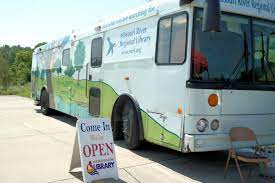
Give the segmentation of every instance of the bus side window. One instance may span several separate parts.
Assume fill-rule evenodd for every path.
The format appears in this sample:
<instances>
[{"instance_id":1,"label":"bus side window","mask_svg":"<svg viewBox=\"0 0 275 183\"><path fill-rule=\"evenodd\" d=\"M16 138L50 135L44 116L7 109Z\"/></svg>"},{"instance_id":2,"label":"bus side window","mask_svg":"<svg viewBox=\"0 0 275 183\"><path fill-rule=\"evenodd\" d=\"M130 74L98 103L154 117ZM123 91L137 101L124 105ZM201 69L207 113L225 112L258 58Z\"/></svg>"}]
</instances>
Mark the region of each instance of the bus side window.
<instances>
[{"instance_id":1,"label":"bus side window","mask_svg":"<svg viewBox=\"0 0 275 183\"><path fill-rule=\"evenodd\" d=\"M159 21L158 32L157 54L156 59L156 63L159 65L178 64L182 64L185 62L186 56L186 52L187 30L187 22L188 18L186 13L182 14L179 14L167 17L168 18L163 18Z\"/></svg>"},{"instance_id":2,"label":"bus side window","mask_svg":"<svg viewBox=\"0 0 275 183\"><path fill-rule=\"evenodd\" d=\"M93 39L92 43L91 56L91 66L94 67L100 67L102 64L102 42L103 42L101 37L99 38L97 38Z\"/></svg>"},{"instance_id":3,"label":"bus side window","mask_svg":"<svg viewBox=\"0 0 275 183\"><path fill-rule=\"evenodd\" d=\"M70 49L65 49L64 51L63 49L62 58L62 65L65 66L71 66L70 61Z\"/></svg>"}]
</instances>

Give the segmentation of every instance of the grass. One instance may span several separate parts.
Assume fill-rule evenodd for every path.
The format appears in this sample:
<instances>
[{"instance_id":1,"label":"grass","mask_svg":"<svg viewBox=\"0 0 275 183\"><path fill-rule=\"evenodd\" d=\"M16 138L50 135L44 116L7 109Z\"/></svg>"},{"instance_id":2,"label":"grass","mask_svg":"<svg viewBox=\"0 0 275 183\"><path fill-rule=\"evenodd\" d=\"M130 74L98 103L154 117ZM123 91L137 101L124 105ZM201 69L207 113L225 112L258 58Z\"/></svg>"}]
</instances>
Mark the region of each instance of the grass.
<instances>
[{"instance_id":1,"label":"grass","mask_svg":"<svg viewBox=\"0 0 275 183\"><path fill-rule=\"evenodd\" d=\"M31 96L31 86L29 82L28 84L26 84L22 86L11 86L6 90L8 91L6 91L1 88L0 89L0 95L14 95L30 98Z\"/></svg>"}]
</instances>

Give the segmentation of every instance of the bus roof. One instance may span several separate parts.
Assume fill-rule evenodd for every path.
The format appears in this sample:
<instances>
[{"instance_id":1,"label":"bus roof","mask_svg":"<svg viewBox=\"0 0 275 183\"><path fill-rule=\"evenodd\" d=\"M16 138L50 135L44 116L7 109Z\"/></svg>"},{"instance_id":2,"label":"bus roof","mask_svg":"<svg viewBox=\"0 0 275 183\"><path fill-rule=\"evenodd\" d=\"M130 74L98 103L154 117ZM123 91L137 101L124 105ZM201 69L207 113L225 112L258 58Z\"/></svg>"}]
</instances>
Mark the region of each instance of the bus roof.
<instances>
[{"instance_id":1,"label":"bus roof","mask_svg":"<svg viewBox=\"0 0 275 183\"><path fill-rule=\"evenodd\" d=\"M203 7L206 0L194 0L191 4L187 4L180 8L179 4L180 0L153 0L144 5L127 11L119 15L105 18L101 20L97 23L95 27L95 31L98 32L106 31L111 29L138 21L156 15L178 11L182 8L188 6ZM243 15L255 17L272 21L275 21L275 0L220 0L221 6L222 11L230 12ZM55 47L63 46L69 42L74 40L71 35L44 45L35 50L35 53L45 50L51 49ZM94 33L94 30L90 31Z\"/></svg>"},{"instance_id":2,"label":"bus roof","mask_svg":"<svg viewBox=\"0 0 275 183\"><path fill-rule=\"evenodd\" d=\"M180 0L154 0L140 7L135 8L127 11L117 16L109 17L102 20L97 23L96 28L100 27L99 31L104 31L108 30L134 22L159 14L168 13L180 10L181 7L179 5ZM221 6L222 11L230 12L238 14L260 18L275 21L275 0L220 0ZM203 7L206 0L194 0L191 4L187 4L182 7L188 6Z\"/></svg>"},{"instance_id":3,"label":"bus roof","mask_svg":"<svg viewBox=\"0 0 275 183\"><path fill-rule=\"evenodd\" d=\"M230 12L243 15L264 19L272 21L275 21L275 1L273 0L220 0L221 4L221 7L222 11ZM192 6L196 6L203 7L205 0L195 0L192 4Z\"/></svg>"},{"instance_id":4,"label":"bus roof","mask_svg":"<svg viewBox=\"0 0 275 183\"><path fill-rule=\"evenodd\" d=\"M96 28L94 28L98 31L104 31L116 28L117 27L121 26L137 21L153 16L158 14L159 8L159 1L154 1L150 2L145 4L145 5L132 9L129 10L119 15L115 16L107 17L101 20L96 24Z\"/></svg>"},{"instance_id":5,"label":"bus roof","mask_svg":"<svg viewBox=\"0 0 275 183\"><path fill-rule=\"evenodd\" d=\"M48 50L62 46L64 46L72 40L71 37L72 36L67 35L69 36L66 36L60 39L53 41L50 43L48 43L39 47L34 50L34 54Z\"/></svg>"}]
</instances>

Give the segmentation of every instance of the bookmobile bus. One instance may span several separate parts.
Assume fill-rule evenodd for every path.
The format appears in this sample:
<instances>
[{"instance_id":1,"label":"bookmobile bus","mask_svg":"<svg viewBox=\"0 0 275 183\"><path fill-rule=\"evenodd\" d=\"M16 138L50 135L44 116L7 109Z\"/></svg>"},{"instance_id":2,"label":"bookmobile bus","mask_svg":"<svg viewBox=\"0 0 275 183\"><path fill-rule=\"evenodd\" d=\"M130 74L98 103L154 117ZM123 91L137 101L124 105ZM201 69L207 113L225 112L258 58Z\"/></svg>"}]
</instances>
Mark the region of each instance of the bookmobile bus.
<instances>
[{"instance_id":1,"label":"bookmobile bus","mask_svg":"<svg viewBox=\"0 0 275 183\"><path fill-rule=\"evenodd\" d=\"M230 147L228 134L232 127L248 127L256 133L261 145L275 145L275 2L271 0L220 0L221 10L220 32L213 31L207 32L202 31L203 23L203 12L204 0L161 0L156 0L147 3L143 6L126 12L118 16L111 17L100 21L91 30L84 34L73 34L38 48L34 51L32 69L32 96L35 101L40 104L43 113L48 114L53 109L80 118L104 117L111 119L114 139L125 139L130 149L136 149L144 140L182 152L194 152L224 150Z\"/></svg>"}]
</instances>

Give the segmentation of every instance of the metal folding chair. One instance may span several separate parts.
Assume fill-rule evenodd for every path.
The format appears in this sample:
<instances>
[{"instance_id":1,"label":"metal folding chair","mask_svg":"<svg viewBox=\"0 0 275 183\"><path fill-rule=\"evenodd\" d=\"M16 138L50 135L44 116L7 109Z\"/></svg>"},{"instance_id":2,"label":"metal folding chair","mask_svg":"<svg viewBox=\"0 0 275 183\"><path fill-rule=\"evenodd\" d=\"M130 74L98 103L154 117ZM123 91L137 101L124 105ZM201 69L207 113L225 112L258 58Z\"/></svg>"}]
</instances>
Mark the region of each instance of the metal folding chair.
<instances>
[{"instance_id":1,"label":"metal folding chair","mask_svg":"<svg viewBox=\"0 0 275 183\"><path fill-rule=\"evenodd\" d=\"M264 157L258 154L259 148L259 143L256 136L252 130L248 128L242 127L238 127L236 128L231 128L229 136L230 134L231 149L229 149L229 153L224 173L224 178L226 178L229 163L231 159L235 159L235 162L238 169L239 174L243 183L244 183L244 180L241 171L240 167L239 162L240 161L251 164L258 164L263 163L264 165L264 172L266 175L267 168L267 164L271 161L266 157ZM255 148L255 152L237 152L235 147L234 149L234 144L238 143L242 143L243 142L248 142L253 143L252 147ZM251 170L249 174L250 176L251 172Z\"/></svg>"}]
</instances>

